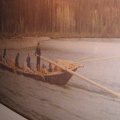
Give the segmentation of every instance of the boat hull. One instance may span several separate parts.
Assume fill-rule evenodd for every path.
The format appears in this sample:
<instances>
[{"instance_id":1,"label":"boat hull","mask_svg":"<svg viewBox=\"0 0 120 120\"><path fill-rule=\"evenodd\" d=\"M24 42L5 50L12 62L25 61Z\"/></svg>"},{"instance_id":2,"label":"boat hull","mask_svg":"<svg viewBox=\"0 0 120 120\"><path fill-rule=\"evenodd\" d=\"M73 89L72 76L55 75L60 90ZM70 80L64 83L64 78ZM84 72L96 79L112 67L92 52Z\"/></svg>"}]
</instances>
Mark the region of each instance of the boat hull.
<instances>
[{"instance_id":1,"label":"boat hull","mask_svg":"<svg viewBox=\"0 0 120 120\"><path fill-rule=\"evenodd\" d=\"M0 62L0 68L5 69L3 70L7 70L11 72L14 72L14 70L10 67L6 65L4 65L4 64Z\"/></svg>"},{"instance_id":2,"label":"boat hull","mask_svg":"<svg viewBox=\"0 0 120 120\"><path fill-rule=\"evenodd\" d=\"M45 78L45 82L48 82L52 84L61 85L66 85L69 80L70 80L72 76L73 75L67 72L62 72L59 74L57 74L53 76L52 75L50 76L46 75ZM76 69L72 70L74 71L78 70Z\"/></svg>"},{"instance_id":3,"label":"boat hull","mask_svg":"<svg viewBox=\"0 0 120 120\"><path fill-rule=\"evenodd\" d=\"M24 76L32 78L38 80L45 82L47 82L51 84L62 85L66 85L68 81L69 81L72 76L73 75L67 72L52 72L47 74L43 74L39 72L35 73L37 72L33 73L35 72L31 73L29 72L25 72L22 70L17 70L16 73L19 75L24 75ZM4 64L0 62L0 68L5 69L3 70L7 70L11 72L14 72L14 71L11 67ZM75 72L77 69L78 68L74 68L73 71Z\"/></svg>"}]
</instances>

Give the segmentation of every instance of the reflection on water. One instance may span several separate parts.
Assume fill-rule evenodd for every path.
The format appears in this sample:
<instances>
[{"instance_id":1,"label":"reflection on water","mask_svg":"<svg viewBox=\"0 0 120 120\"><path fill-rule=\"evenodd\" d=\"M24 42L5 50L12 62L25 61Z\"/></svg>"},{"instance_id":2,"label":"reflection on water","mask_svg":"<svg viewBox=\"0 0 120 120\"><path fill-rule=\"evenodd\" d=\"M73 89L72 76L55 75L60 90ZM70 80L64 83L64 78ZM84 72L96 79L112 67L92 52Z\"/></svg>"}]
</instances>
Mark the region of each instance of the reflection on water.
<instances>
[{"instance_id":1,"label":"reflection on water","mask_svg":"<svg viewBox=\"0 0 120 120\"><path fill-rule=\"evenodd\" d=\"M5 71L0 69L0 95L3 100L8 104L9 104L17 109L22 112L37 120L39 119L44 120L94 120L92 119L119 120L120 118L119 114L120 112L120 103L119 105L120 100L100 89L74 76L71 79L66 86L62 87L39 81L19 75ZM101 42L79 41L77 40L75 41L67 39L68 40L60 40L42 41L42 55L52 60L60 59L64 59L73 60L95 53L95 55L88 59L107 57L114 56L120 56L120 42ZM81 74L115 91L120 93L120 66L120 59L111 59L113 60L99 61L90 62L88 63L84 63L84 68L78 68L77 73ZM20 50L20 64L24 63L27 57L27 53L30 53L32 62L32 66L35 67L36 60L35 55L35 50ZM19 50L7 50L7 56L8 60L15 57L18 51ZM41 64L45 63L48 68L48 63L41 61Z\"/></svg>"}]
</instances>

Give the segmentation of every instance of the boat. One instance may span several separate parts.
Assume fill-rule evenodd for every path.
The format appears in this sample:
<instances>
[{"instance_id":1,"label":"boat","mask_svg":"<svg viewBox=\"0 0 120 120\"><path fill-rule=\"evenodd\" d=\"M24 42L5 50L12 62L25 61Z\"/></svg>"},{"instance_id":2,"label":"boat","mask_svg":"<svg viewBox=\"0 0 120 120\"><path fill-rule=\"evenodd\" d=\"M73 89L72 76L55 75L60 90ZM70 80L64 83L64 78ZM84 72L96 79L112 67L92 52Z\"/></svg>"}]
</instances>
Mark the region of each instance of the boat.
<instances>
[{"instance_id":1,"label":"boat","mask_svg":"<svg viewBox=\"0 0 120 120\"><path fill-rule=\"evenodd\" d=\"M73 74L67 73L69 72L63 70L62 72L49 72L46 74L39 72L36 71L32 72L27 71L27 72L24 71L20 69L18 69L15 71L10 65L6 64L5 64L2 62L0 62L0 68L5 70L9 70L8 71L17 73L19 75L24 75L24 76L32 78L38 80L45 82L52 83L50 84L62 85L66 85L69 80L71 79L72 75ZM75 67L71 69L71 70L75 72L77 70L78 66Z\"/></svg>"},{"instance_id":2,"label":"boat","mask_svg":"<svg viewBox=\"0 0 120 120\"><path fill-rule=\"evenodd\" d=\"M33 78L37 80L44 81L42 82L47 82L52 84L61 85L66 85L68 81L69 81L72 76L73 75L74 75L82 80L83 80L106 91L119 98L120 98L120 94L100 84L95 82L92 80L83 76L83 75L76 73L77 68L81 67L85 67L80 63L84 63L92 61L106 60L111 59L120 58L120 56L117 56L105 58L93 59L77 62L75 62L81 60L81 58L71 62L71 61L69 62L73 64L73 67L71 68L68 67L68 64L64 65L66 64L62 63L64 64L60 64L57 60L57 62L55 62L42 56L40 56L40 58L47 62L51 63L52 64L61 69L61 71L57 72L53 72L49 73L49 72L46 74L44 74L40 72L35 71L33 72L29 72L31 71L25 72L24 70L13 68L8 64L4 64L1 60L0 63L0 68L4 69L5 70L9 70L9 71L17 73L19 75L24 75L24 76ZM63 60L61 61L63 62L67 62L69 61ZM87 57L83 57L82 59L89 57L88 55ZM71 65L70 63L69 65Z\"/></svg>"}]
</instances>

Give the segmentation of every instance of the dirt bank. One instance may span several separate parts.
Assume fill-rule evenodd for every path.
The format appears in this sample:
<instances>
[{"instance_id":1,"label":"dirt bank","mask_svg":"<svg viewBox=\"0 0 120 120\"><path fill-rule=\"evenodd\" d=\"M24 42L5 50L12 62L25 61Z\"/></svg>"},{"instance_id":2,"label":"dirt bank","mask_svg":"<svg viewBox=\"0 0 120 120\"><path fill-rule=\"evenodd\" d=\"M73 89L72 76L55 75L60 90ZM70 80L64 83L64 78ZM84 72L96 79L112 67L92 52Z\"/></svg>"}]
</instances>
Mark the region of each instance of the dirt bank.
<instances>
[{"instance_id":1,"label":"dirt bank","mask_svg":"<svg viewBox=\"0 0 120 120\"><path fill-rule=\"evenodd\" d=\"M0 49L5 49L3 48L10 49L21 49L28 48L32 48L36 46L36 43L40 42L44 40L48 40L51 38L47 37L20 37L22 38L17 38L5 39L1 39L0 42Z\"/></svg>"}]
</instances>

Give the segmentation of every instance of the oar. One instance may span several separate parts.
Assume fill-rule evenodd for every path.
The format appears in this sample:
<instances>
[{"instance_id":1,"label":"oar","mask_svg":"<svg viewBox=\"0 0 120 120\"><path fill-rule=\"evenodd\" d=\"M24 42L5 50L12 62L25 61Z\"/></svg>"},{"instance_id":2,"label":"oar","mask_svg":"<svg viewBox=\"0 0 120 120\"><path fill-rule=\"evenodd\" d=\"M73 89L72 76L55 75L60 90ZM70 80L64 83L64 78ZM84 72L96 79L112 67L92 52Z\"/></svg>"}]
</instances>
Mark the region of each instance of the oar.
<instances>
[{"instance_id":1,"label":"oar","mask_svg":"<svg viewBox=\"0 0 120 120\"><path fill-rule=\"evenodd\" d=\"M76 62L80 60L88 58L95 55L96 54L91 54L91 55L83 57L79 59L72 61L75 62Z\"/></svg>"},{"instance_id":2,"label":"oar","mask_svg":"<svg viewBox=\"0 0 120 120\"><path fill-rule=\"evenodd\" d=\"M120 98L120 94L115 92L114 91L103 86L85 77L75 72L60 65L42 56L40 56L40 58L52 64L57 66L71 74L76 76L94 85L112 94L118 97L119 98Z\"/></svg>"},{"instance_id":3,"label":"oar","mask_svg":"<svg viewBox=\"0 0 120 120\"><path fill-rule=\"evenodd\" d=\"M83 61L77 62L75 63L84 63L93 61L106 60L111 59L120 58L120 56L114 56L114 57L102 58L92 59Z\"/></svg>"}]
</instances>

